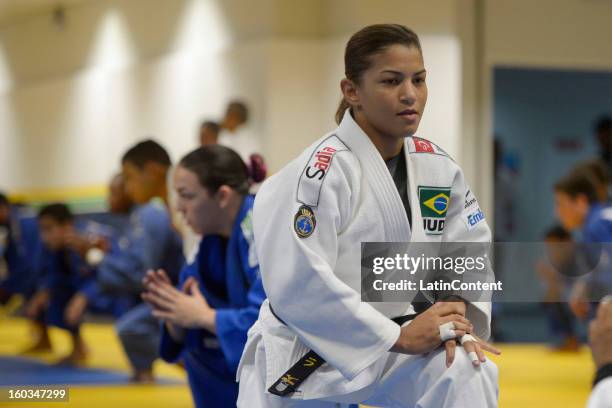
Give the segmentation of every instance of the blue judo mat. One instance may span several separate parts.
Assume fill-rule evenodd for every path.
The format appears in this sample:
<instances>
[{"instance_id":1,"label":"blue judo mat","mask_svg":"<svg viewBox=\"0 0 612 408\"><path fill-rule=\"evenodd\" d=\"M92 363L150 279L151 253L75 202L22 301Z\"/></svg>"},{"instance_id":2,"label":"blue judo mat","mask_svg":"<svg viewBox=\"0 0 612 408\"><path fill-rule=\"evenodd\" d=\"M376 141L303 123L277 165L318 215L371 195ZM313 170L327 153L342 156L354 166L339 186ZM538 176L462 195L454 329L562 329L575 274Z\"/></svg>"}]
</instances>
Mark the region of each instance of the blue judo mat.
<instances>
[{"instance_id":1,"label":"blue judo mat","mask_svg":"<svg viewBox=\"0 0 612 408\"><path fill-rule=\"evenodd\" d=\"M129 383L129 374L111 370L64 366L53 366L32 358L7 356L0 356L0 386L27 385L117 385ZM158 377L155 384L160 385L170 385L183 384L184 382L168 378L162 378Z\"/></svg>"}]
</instances>

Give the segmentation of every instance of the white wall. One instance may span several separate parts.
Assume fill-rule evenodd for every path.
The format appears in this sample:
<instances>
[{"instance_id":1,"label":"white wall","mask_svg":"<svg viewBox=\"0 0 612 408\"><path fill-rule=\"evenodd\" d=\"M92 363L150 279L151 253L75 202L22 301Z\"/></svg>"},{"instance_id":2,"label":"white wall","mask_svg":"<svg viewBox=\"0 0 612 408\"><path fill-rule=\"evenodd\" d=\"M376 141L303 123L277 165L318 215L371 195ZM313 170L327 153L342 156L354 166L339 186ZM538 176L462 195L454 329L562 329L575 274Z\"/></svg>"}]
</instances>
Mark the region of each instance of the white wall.
<instances>
[{"instance_id":1,"label":"white wall","mask_svg":"<svg viewBox=\"0 0 612 408\"><path fill-rule=\"evenodd\" d=\"M456 36L456 0L378 2L369 0L353 1L338 0L299 2L276 0L243 1L239 0L194 0L178 1L150 0L99 1L68 8L65 28L53 26L50 16L38 16L0 30L0 76L4 49L10 73L4 77L8 83L0 97L0 187L19 190L104 184L118 167L119 157L126 148L144 136L152 135L168 148L175 160L195 146L197 124L203 118L219 118L228 99L239 96L247 100L253 109L253 125L263 138L266 155L272 171L277 170L314 140L334 127L333 118L338 103L344 45L351 33L367 24L378 22L397 22L409 25L422 35L429 77L430 99L419 134L439 142L454 156L460 156L461 47Z\"/></svg>"},{"instance_id":2,"label":"white wall","mask_svg":"<svg viewBox=\"0 0 612 408\"><path fill-rule=\"evenodd\" d=\"M232 97L242 94L253 107L254 123L262 123L260 107L264 106L257 58L248 65L250 69L238 73L234 68L243 60L258 54L258 43L213 55L206 54L198 55L183 53L172 54L148 63L110 71L91 69L69 77L17 88L3 97L7 120L0 123L3 138L2 151L12 159L0 173L0 183L11 189L24 189L105 183L113 172L118 169L119 159L124 150L139 139L151 135L165 145L175 159L195 147L197 127L201 118L217 118L222 115L225 102Z\"/></svg>"},{"instance_id":3,"label":"white wall","mask_svg":"<svg viewBox=\"0 0 612 408\"><path fill-rule=\"evenodd\" d=\"M612 0L518 0L508 1L486 0L485 11L485 61L490 64L555 67L612 69L612 48L610 42L612 35Z\"/></svg>"},{"instance_id":4,"label":"white wall","mask_svg":"<svg viewBox=\"0 0 612 408\"><path fill-rule=\"evenodd\" d=\"M59 32L45 16L2 30L0 40L9 61L10 74L4 77L8 83L0 97L0 186L9 190L19 190L104 184L117 169L120 156L127 147L145 136L152 135L167 147L175 160L195 146L198 123L205 118L221 118L227 100L238 96L250 103L255 127L264 122L265 87L261 39L237 43L224 23L216 1L186 1L182 10L179 2L150 2L152 13L147 18L134 16L145 14L142 0L129 2L101 2L75 8L67 13L67 26ZM159 27L176 26L175 30L164 29L166 37L153 36ZM128 23L129 16L136 18Z\"/></svg>"}]
</instances>

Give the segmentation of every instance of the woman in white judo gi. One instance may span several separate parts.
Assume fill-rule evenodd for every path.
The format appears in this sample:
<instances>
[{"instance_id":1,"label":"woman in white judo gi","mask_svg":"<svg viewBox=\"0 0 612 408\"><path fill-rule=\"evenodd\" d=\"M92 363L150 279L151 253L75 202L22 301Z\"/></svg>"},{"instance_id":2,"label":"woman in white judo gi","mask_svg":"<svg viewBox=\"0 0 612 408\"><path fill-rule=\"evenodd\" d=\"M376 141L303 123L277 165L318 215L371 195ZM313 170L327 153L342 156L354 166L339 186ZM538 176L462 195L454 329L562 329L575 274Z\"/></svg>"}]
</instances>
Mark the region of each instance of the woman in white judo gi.
<instances>
[{"instance_id":1,"label":"woman in white judo gi","mask_svg":"<svg viewBox=\"0 0 612 408\"><path fill-rule=\"evenodd\" d=\"M251 329L238 371L240 407L332 407L353 403L390 407L488 407L497 406L497 368L484 357L483 350L499 353L483 340L489 337L490 302L439 301L406 325L391 319L415 312L410 302L367 303L361 301L361 242L490 242L490 231L458 165L433 143L414 136L427 100L426 73L417 34L403 26L382 24L366 27L352 36L345 49L345 78L341 82L343 100L337 115L338 129L315 142L298 157L264 183L256 199L254 213L255 243L267 299L262 305L258 320ZM432 216L423 208L424 187L438 190L447 204Z\"/></svg>"}]
</instances>

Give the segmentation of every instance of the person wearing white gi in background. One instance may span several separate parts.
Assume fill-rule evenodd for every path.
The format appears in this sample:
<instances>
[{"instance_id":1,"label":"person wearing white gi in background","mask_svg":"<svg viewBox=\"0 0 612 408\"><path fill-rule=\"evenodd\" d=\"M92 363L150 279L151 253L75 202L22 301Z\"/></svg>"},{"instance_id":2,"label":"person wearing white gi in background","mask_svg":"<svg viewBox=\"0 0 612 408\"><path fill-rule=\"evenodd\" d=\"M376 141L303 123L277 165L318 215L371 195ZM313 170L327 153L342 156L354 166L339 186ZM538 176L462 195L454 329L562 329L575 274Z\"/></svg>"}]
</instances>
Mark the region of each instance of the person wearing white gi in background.
<instances>
[{"instance_id":1,"label":"person wearing white gi in background","mask_svg":"<svg viewBox=\"0 0 612 408\"><path fill-rule=\"evenodd\" d=\"M400 25L383 24L365 27L350 38L345 53L345 78L340 82L343 98L336 117L340 127L320 139L263 184L255 201L254 218L255 243L267 299L262 305L258 320L251 329L236 377L240 382L238 407L334 407L353 403L387 407L497 407L498 386L496 365L484 357L483 349L499 355L499 351L484 341L490 334L490 302L438 302L407 324L400 326L390 319L415 312L410 302L361 302L361 242L491 242L489 230L480 209L457 164L431 142L414 136L427 100L426 74L419 39L414 32ZM416 186L440 188L448 206L438 212L444 216L427 218ZM296 387L294 377L285 373L310 350L327 361ZM403 185L395 182L385 162L399 157L404 165ZM292 388L290 395L278 396L268 390L281 391ZM455 331L443 331L450 324Z\"/></svg>"},{"instance_id":2,"label":"person wearing white gi in background","mask_svg":"<svg viewBox=\"0 0 612 408\"><path fill-rule=\"evenodd\" d=\"M608 408L612 407L612 296L609 295L604 298L598 308L596 318L591 321L589 328L589 337L592 355L597 369L594 383L594 387L588 402L588 408Z\"/></svg>"}]
</instances>

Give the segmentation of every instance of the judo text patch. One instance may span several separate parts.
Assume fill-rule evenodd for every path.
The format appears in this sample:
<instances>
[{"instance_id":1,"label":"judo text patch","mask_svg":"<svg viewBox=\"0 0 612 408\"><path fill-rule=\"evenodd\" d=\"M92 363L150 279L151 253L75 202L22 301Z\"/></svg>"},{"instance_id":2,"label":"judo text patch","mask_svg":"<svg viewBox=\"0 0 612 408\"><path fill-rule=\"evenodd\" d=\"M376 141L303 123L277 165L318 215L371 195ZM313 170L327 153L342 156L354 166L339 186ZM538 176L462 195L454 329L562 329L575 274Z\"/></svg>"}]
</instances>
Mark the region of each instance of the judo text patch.
<instances>
[{"instance_id":1,"label":"judo text patch","mask_svg":"<svg viewBox=\"0 0 612 408\"><path fill-rule=\"evenodd\" d=\"M299 238L306 238L310 236L314 231L316 226L316 220L314 214L312 210L309 206L302 205L298 210L294 217L294 229Z\"/></svg>"},{"instance_id":2,"label":"judo text patch","mask_svg":"<svg viewBox=\"0 0 612 408\"><path fill-rule=\"evenodd\" d=\"M421 213L423 221L423 226L426 234L431 235L441 235L444 229L445 220L450 201L451 188L447 187L418 186L418 193Z\"/></svg>"}]
</instances>

